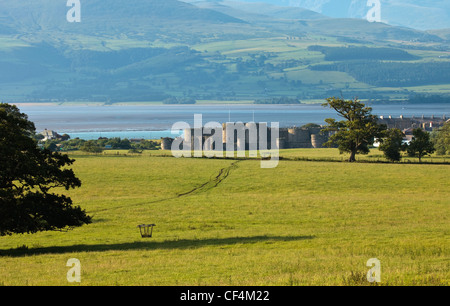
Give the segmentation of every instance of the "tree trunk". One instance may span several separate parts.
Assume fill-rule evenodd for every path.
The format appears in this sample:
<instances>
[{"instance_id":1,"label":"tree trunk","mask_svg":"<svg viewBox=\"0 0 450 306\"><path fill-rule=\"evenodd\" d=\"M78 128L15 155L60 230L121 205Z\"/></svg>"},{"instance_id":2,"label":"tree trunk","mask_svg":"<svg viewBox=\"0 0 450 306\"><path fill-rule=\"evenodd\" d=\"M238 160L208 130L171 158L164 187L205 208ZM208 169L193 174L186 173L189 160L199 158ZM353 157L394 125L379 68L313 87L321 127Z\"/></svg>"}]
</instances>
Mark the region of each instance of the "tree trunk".
<instances>
[{"instance_id":1,"label":"tree trunk","mask_svg":"<svg viewBox=\"0 0 450 306\"><path fill-rule=\"evenodd\" d=\"M348 160L350 162L355 162L356 160L356 151L352 151Z\"/></svg>"}]
</instances>

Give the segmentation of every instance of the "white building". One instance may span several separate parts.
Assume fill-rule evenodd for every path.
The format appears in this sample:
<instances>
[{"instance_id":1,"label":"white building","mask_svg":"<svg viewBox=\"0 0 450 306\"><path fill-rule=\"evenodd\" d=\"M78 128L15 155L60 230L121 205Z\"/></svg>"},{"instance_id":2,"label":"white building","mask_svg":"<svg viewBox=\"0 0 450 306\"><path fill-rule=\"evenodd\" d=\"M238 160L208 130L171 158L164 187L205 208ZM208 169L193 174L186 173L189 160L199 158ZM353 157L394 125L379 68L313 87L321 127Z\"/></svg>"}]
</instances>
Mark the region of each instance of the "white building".
<instances>
[{"instance_id":1,"label":"white building","mask_svg":"<svg viewBox=\"0 0 450 306\"><path fill-rule=\"evenodd\" d=\"M44 139L41 140L45 141L59 138L60 136L59 134L52 130L48 130L46 129L40 134L44 136Z\"/></svg>"}]
</instances>

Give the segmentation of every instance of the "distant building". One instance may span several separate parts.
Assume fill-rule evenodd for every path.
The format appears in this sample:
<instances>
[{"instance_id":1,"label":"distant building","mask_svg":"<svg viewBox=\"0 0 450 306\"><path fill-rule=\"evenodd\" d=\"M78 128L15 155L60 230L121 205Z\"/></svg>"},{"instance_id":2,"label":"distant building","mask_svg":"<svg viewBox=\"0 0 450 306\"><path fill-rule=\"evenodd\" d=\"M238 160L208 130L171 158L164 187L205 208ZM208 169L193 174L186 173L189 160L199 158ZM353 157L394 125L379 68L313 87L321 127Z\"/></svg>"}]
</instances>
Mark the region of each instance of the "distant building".
<instances>
[{"instance_id":1,"label":"distant building","mask_svg":"<svg viewBox=\"0 0 450 306\"><path fill-rule=\"evenodd\" d=\"M401 115L399 118L394 118L391 116L386 117L382 116L379 117L378 121L380 124L384 124L389 128L397 128L401 130L404 130L417 128L421 128L427 131L431 131L435 129L443 126L447 120L446 116L444 114L442 117L438 117L432 116L428 118L424 116L407 118Z\"/></svg>"},{"instance_id":2,"label":"distant building","mask_svg":"<svg viewBox=\"0 0 450 306\"><path fill-rule=\"evenodd\" d=\"M44 141L56 139L62 138L61 137L59 134L52 130L49 130L45 129L42 133L41 131L41 135L42 135L45 137L41 140Z\"/></svg>"},{"instance_id":3,"label":"distant building","mask_svg":"<svg viewBox=\"0 0 450 306\"><path fill-rule=\"evenodd\" d=\"M386 125L388 129L396 128L402 130L403 134L405 135L403 139L403 144L408 144L412 141L413 137L413 130L419 128L432 133L433 130L441 128L445 123L450 121L450 119L447 119L445 115L439 118L434 116L427 118L424 116L417 118L413 117L409 118L405 118L403 115L398 118L393 118L390 116L387 118L383 116L379 116L378 123ZM380 147L380 143L377 139L374 144L374 147Z\"/></svg>"},{"instance_id":4,"label":"distant building","mask_svg":"<svg viewBox=\"0 0 450 306\"><path fill-rule=\"evenodd\" d=\"M243 124L245 131L240 138L234 129L234 135L227 135L227 125L225 122L222 126L221 142L218 144L213 142L205 143L212 136L211 131L207 132L200 128L196 134L196 129L184 129L184 143L190 144L191 149L198 145L209 150L214 150L217 145L222 146L225 151L229 141L234 144L235 151L239 147L249 151L252 147L259 149L258 144L260 143L261 127L259 123L252 122ZM322 148L324 143L328 141L329 137L329 132L321 134L322 127L318 126L319 127L301 128L295 127L279 129L279 138L275 140L277 149L304 148ZM174 139L172 138L161 138L161 150L170 150ZM272 144L270 127L266 127L265 133L266 137L265 142L270 150ZM251 140L250 136L253 130L257 138ZM254 141L252 144L250 141Z\"/></svg>"}]
</instances>

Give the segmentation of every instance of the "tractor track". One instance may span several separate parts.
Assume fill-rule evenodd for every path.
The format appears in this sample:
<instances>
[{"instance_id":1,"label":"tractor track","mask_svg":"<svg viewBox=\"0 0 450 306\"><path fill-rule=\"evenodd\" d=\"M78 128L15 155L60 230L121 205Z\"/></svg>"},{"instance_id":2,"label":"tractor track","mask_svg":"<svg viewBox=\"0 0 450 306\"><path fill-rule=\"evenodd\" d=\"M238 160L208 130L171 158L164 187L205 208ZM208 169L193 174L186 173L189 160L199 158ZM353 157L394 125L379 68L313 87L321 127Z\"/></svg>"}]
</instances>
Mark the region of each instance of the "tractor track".
<instances>
[{"instance_id":1,"label":"tractor track","mask_svg":"<svg viewBox=\"0 0 450 306\"><path fill-rule=\"evenodd\" d=\"M116 209L143 205L150 204L158 203L170 200L177 199L204 192L206 192L215 188L226 179L227 179L232 171L238 169L238 163L242 161L240 160L233 162L230 166L220 169L219 173L215 176L213 176L206 182L201 185L190 190L186 192L180 193L174 196L169 197L152 201L139 203L128 205L122 206L118 206L111 208L107 209L103 209L92 211L94 213Z\"/></svg>"},{"instance_id":2,"label":"tractor track","mask_svg":"<svg viewBox=\"0 0 450 306\"><path fill-rule=\"evenodd\" d=\"M183 193L177 195L178 198L181 197L190 195L196 193L205 192L210 190L216 187L226 179L227 179L230 174L232 170L234 170L238 168L237 164L241 161L237 161L233 163L228 167L224 168L222 168L217 176L213 177L207 182L187 192Z\"/></svg>"}]
</instances>

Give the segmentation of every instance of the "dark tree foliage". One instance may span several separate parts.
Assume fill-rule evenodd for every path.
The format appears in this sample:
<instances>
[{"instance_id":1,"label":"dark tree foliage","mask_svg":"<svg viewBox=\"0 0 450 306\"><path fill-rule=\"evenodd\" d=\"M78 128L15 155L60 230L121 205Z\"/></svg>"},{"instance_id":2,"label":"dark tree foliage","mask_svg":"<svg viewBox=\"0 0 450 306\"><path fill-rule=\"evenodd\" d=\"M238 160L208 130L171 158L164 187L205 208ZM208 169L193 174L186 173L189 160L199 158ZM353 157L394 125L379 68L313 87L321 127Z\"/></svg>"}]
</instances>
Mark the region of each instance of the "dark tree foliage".
<instances>
[{"instance_id":1,"label":"dark tree foliage","mask_svg":"<svg viewBox=\"0 0 450 306\"><path fill-rule=\"evenodd\" d=\"M430 84L445 84L450 82L450 62L438 62L416 63L393 62L375 61L366 60L366 61L356 60L320 65L315 65L308 67L312 70L317 71L338 71L347 73L359 81L375 86L388 87L411 86L418 86Z\"/></svg>"},{"instance_id":2,"label":"dark tree foliage","mask_svg":"<svg viewBox=\"0 0 450 306\"><path fill-rule=\"evenodd\" d=\"M375 138L381 138L383 131L387 127L377 123L377 117L371 114L372 108L366 106L357 100L346 100L334 97L327 99L327 103L322 106L333 108L337 113L346 120L338 121L332 118L324 120L329 124L323 131L334 133L324 145L329 147L337 145L341 153L345 152L350 153L349 162L356 162L356 154L369 154L369 145L373 145Z\"/></svg>"},{"instance_id":3,"label":"dark tree foliage","mask_svg":"<svg viewBox=\"0 0 450 306\"><path fill-rule=\"evenodd\" d=\"M103 151L103 149L99 146L97 145L95 141L91 140L88 140L90 141L86 141L81 147L80 150L85 152L92 153L102 153Z\"/></svg>"},{"instance_id":4,"label":"dark tree foliage","mask_svg":"<svg viewBox=\"0 0 450 306\"><path fill-rule=\"evenodd\" d=\"M283 97L273 97L275 98L265 99L259 99L254 101L255 104L301 104L301 101L295 98Z\"/></svg>"},{"instance_id":5,"label":"dark tree foliage","mask_svg":"<svg viewBox=\"0 0 450 306\"><path fill-rule=\"evenodd\" d=\"M323 53L325 56L325 60L330 61L362 60L394 60L401 61L416 60L420 58L409 53L403 50L392 48L387 48L359 47L355 46L345 47L334 47L320 46L314 45L316 46L309 46L308 49L310 51L317 51Z\"/></svg>"},{"instance_id":6,"label":"dark tree foliage","mask_svg":"<svg viewBox=\"0 0 450 306\"><path fill-rule=\"evenodd\" d=\"M438 155L450 155L450 121L448 121L438 130L433 132L431 136L433 136L432 139Z\"/></svg>"},{"instance_id":7,"label":"dark tree foliage","mask_svg":"<svg viewBox=\"0 0 450 306\"><path fill-rule=\"evenodd\" d=\"M163 104L196 104L197 101L193 98L183 98L172 97L165 99L163 102Z\"/></svg>"},{"instance_id":8,"label":"dark tree foliage","mask_svg":"<svg viewBox=\"0 0 450 306\"><path fill-rule=\"evenodd\" d=\"M395 128L391 129L385 131L384 137L381 139L381 143L379 148L384 154L387 159L391 161L400 161L402 156L400 151L404 151L405 147L403 143L404 133L399 129Z\"/></svg>"},{"instance_id":9,"label":"dark tree foliage","mask_svg":"<svg viewBox=\"0 0 450 306\"><path fill-rule=\"evenodd\" d=\"M50 192L55 188L63 188L67 190L81 186L81 183L72 170L67 168L75 161L67 156L45 149L39 149L34 139L35 131L35 126L16 106L0 103L0 236L9 235L15 233L34 233L39 231L58 230L63 230L91 223L91 217L79 207L74 207L71 198Z\"/></svg>"},{"instance_id":10,"label":"dark tree foliage","mask_svg":"<svg viewBox=\"0 0 450 306\"><path fill-rule=\"evenodd\" d=\"M432 154L436 151L433 142L431 141L430 134L420 128L418 128L413 130L413 138L408 146L407 150L409 157L418 157L420 162L423 157L427 155Z\"/></svg>"},{"instance_id":11,"label":"dark tree foliage","mask_svg":"<svg viewBox=\"0 0 450 306\"><path fill-rule=\"evenodd\" d=\"M409 103L413 104L417 103L418 104L425 103L429 104L436 103L450 103L450 96L446 95L432 95L414 94L406 101Z\"/></svg>"}]
</instances>

